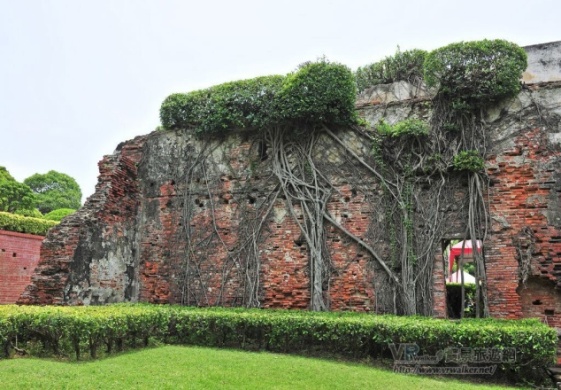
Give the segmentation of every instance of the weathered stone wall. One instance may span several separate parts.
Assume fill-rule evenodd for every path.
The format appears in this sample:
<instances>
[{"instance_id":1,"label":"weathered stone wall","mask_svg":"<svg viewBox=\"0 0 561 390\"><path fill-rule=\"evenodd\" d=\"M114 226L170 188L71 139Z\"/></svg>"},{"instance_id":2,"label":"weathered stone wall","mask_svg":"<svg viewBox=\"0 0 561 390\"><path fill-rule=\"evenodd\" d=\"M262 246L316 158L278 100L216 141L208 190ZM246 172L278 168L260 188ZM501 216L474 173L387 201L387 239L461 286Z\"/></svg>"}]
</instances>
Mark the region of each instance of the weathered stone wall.
<instances>
[{"instance_id":1,"label":"weathered stone wall","mask_svg":"<svg viewBox=\"0 0 561 390\"><path fill-rule=\"evenodd\" d=\"M561 51L561 41L545 43L528 46L524 48L528 56L528 67L522 77L523 82L530 84L548 83L561 81L561 59L560 55Z\"/></svg>"},{"instance_id":2,"label":"weathered stone wall","mask_svg":"<svg viewBox=\"0 0 561 390\"><path fill-rule=\"evenodd\" d=\"M268 148L247 132L233 132L225 138L200 140L182 132L155 132L127 142L100 163L100 179L97 190L82 209L50 232L42 248L41 263L20 302L86 304L137 300L149 302L203 305L255 305L255 300L262 307L308 308L310 304L310 272L307 248L297 224L289 212L272 173ZM489 108L485 120L489 139L487 164L490 229L484 243L488 280L490 309L492 316L514 318L533 315L561 327L561 300L556 288L561 286L561 207L560 146L561 86L540 76L537 83L529 81L518 97ZM326 135L318 141L315 158L334 186L326 209L346 229L370 244L383 257L388 257L389 247L384 231L384 211L379 202L382 191L376 179ZM370 254L328 223L325 236L331 265L322 293L332 310L392 311L392 292L386 289L387 276ZM432 266L432 292L418 305L437 316L446 316L445 267L441 245L448 240L463 237L466 231L466 187L461 178L450 177L447 192L439 201L444 227ZM426 90L402 82L362 92L357 103L360 115L375 125L382 117L391 123L410 117L429 118L430 97ZM345 144L364 159L372 158L369 137L353 131L339 131ZM435 202L427 189L423 202Z\"/></svg>"},{"instance_id":3,"label":"weathered stone wall","mask_svg":"<svg viewBox=\"0 0 561 390\"><path fill-rule=\"evenodd\" d=\"M14 304L30 282L34 270L39 260L39 251L44 237L35 235L0 230L0 304Z\"/></svg>"}]
</instances>

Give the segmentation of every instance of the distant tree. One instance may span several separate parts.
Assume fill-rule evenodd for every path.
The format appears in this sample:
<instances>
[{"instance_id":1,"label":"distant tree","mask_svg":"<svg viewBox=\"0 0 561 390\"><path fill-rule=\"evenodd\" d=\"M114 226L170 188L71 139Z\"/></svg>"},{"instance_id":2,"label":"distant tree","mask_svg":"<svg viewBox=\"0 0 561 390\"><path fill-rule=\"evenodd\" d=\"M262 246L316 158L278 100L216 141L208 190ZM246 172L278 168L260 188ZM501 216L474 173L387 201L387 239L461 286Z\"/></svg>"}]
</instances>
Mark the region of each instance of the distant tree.
<instances>
[{"instance_id":1,"label":"distant tree","mask_svg":"<svg viewBox=\"0 0 561 390\"><path fill-rule=\"evenodd\" d=\"M5 167L1 166L0 167L0 182L2 182L4 180L13 181L17 181L13 177L7 170Z\"/></svg>"},{"instance_id":2,"label":"distant tree","mask_svg":"<svg viewBox=\"0 0 561 390\"><path fill-rule=\"evenodd\" d=\"M63 173L52 170L45 174L35 174L24 180L24 183L30 187L35 194L37 200L36 207L44 214L45 214L57 209L67 208L70 209L78 209L81 205L81 190L75 179Z\"/></svg>"},{"instance_id":3,"label":"distant tree","mask_svg":"<svg viewBox=\"0 0 561 390\"><path fill-rule=\"evenodd\" d=\"M22 183L17 182L5 167L0 166L0 211L13 212L20 210L33 210L35 207L35 197L30 187Z\"/></svg>"}]
</instances>

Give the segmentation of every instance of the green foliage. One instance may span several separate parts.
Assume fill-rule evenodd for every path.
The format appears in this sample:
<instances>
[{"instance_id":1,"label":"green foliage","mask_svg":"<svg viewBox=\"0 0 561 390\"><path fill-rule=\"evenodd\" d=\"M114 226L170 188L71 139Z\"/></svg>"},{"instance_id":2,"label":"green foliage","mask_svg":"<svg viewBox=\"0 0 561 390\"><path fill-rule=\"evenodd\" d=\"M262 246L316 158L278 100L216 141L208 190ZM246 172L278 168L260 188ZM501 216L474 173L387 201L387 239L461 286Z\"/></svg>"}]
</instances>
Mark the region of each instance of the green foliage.
<instances>
[{"instance_id":1,"label":"green foliage","mask_svg":"<svg viewBox=\"0 0 561 390\"><path fill-rule=\"evenodd\" d=\"M423 66L427 52L422 50L417 49L401 52L399 47L394 56L389 56L378 62L358 68L355 73L357 88L360 91L372 86L380 84L385 84L403 80L415 83L423 79Z\"/></svg>"},{"instance_id":2,"label":"green foliage","mask_svg":"<svg viewBox=\"0 0 561 390\"><path fill-rule=\"evenodd\" d=\"M357 118L355 110L356 90L353 74L348 67L337 63L331 63L323 59L316 62L311 62L301 65L297 71L287 75L278 96L279 104L279 112L281 121L297 125L316 126L323 124L346 125L352 125L357 123Z\"/></svg>"},{"instance_id":3,"label":"green foliage","mask_svg":"<svg viewBox=\"0 0 561 390\"><path fill-rule=\"evenodd\" d=\"M20 346L35 345L43 347L41 353L68 356L74 353L78 359L84 352L95 358L103 345L109 353L128 347L146 346L152 340L170 343L288 352L300 352L316 350L354 357L390 357L387 343L416 343L423 354L432 355L451 347L516 349L516 361L504 362L504 368L515 369L527 365L538 367L551 364L555 359L557 338L555 330L533 319L517 321L489 319L472 319L452 322L428 317L377 315L343 312L318 312L213 308L121 304L117 305L78 307L0 306L0 339L7 354L17 338Z\"/></svg>"},{"instance_id":4,"label":"green foliage","mask_svg":"<svg viewBox=\"0 0 561 390\"><path fill-rule=\"evenodd\" d=\"M219 133L229 129L260 129L274 125L287 125L316 126L326 123L342 125L356 124L356 114L354 108L356 94L352 72L346 66L322 60L302 65L297 71L286 76L270 76L221 84L207 89L184 94L174 94L165 99L160 110L161 122L165 129L184 128L192 128L195 132L204 134Z\"/></svg>"},{"instance_id":5,"label":"green foliage","mask_svg":"<svg viewBox=\"0 0 561 390\"><path fill-rule=\"evenodd\" d=\"M2 166L0 166L0 182L5 181L16 181L14 177L10 174L6 168Z\"/></svg>"},{"instance_id":6,"label":"green foliage","mask_svg":"<svg viewBox=\"0 0 561 390\"><path fill-rule=\"evenodd\" d=\"M456 110L479 108L502 99L516 95L520 90L520 78L527 65L527 56L524 50L515 44L502 40L484 40L479 41L454 43L430 52L427 56L424 63L424 74L427 85L437 87L439 94L454 104Z\"/></svg>"},{"instance_id":7,"label":"green foliage","mask_svg":"<svg viewBox=\"0 0 561 390\"><path fill-rule=\"evenodd\" d=\"M281 87L284 77L280 76L267 76L253 79L225 83L207 89L184 94L174 94L165 99L161 107L160 114L161 122L165 128L189 128L194 127L197 132L209 133L218 132L231 128L259 128L268 124L275 112L275 97Z\"/></svg>"},{"instance_id":8,"label":"green foliage","mask_svg":"<svg viewBox=\"0 0 561 390\"><path fill-rule=\"evenodd\" d=\"M37 201L37 207L43 214L48 213L54 210L63 208L78 209L81 205L81 199L82 195L81 190L75 179L63 173L52 170L45 174L34 174L23 181L35 193Z\"/></svg>"},{"instance_id":9,"label":"green foliage","mask_svg":"<svg viewBox=\"0 0 561 390\"><path fill-rule=\"evenodd\" d=\"M46 235L47 231L54 226L58 225L58 222L42 219L23 216L5 212L0 212L0 229L4 230L39 235Z\"/></svg>"},{"instance_id":10,"label":"green foliage","mask_svg":"<svg viewBox=\"0 0 561 390\"><path fill-rule=\"evenodd\" d=\"M385 120L382 119L377 126L377 129L380 134L389 137L416 136L425 136L429 134L430 128L428 124L425 121L417 119L407 119L396 123L392 125L388 124Z\"/></svg>"},{"instance_id":11,"label":"green foliage","mask_svg":"<svg viewBox=\"0 0 561 390\"><path fill-rule=\"evenodd\" d=\"M43 218L47 220L56 221L60 222L63 218L77 211L73 209L64 208L60 208L62 209L57 209L50 212L44 215Z\"/></svg>"},{"instance_id":12,"label":"green foliage","mask_svg":"<svg viewBox=\"0 0 561 390\"><path fill-rule=\"evenodd\" d=\"M478 151L472 150L465 151L461 151L456 155L454 157L453 162L453 166L455 170L459 171L480 172L485 169L485 161L480 155Z\"/></svg>"},{"instance_id":13,"label":"green foliage","mask_svg":"<svg viewBox=\"0 0 561 390\"><path fill-rule=\"evenodd\" d=\"M10 180L0 180L0 211L10 212L14 212L17 210L31 210L35 208L36 199L30 187L22 183Z\"/></svg>"},{"instance_id":14,"label":"green foliage","mask_svg":"<svg viewBox=\"0 0 561 390\"><path fill-rule=\"evenodd\" d=\"M25 209L21 210L18 210L14 211L14 215L15 214L27 217L40 218L44 218L42 213L37 209Z\"/></svg>"}]
</instances>

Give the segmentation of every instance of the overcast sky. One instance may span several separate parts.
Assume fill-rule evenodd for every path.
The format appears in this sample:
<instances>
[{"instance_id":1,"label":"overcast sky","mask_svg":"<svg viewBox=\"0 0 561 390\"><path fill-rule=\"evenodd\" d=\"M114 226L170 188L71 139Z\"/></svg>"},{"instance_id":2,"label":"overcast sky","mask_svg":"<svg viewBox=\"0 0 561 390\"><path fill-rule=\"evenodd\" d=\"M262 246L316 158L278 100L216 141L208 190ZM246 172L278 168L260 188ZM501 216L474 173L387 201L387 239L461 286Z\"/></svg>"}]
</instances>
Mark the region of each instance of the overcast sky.
<instances>
[{"instance_id":1,"label":"overcast sky","mask_svg":"<svg viewBox=\"0 0 561 390\"><path fill-rule=\"evenodd\" d=\"M81 186L85 199L93 193L98 174L97 163L105 154L111 154L119 142L153 131L159 124L159 106L166 96L175 92L186 92L229 81L271 74L286 74L302 63L325 55L329 60L343 63L352 68L374 62L394 53L399 44L401 51L416 48L431 50L452 42L499 38L509 40L522 46L561 40L561 0L527 1L509 0L433 1L395 0L381 1L325 0L271 1L153 0L0 0L0 166L5 166L19 182L33 174L56 170L73 176Z\"/></svg>"}]
</instances>

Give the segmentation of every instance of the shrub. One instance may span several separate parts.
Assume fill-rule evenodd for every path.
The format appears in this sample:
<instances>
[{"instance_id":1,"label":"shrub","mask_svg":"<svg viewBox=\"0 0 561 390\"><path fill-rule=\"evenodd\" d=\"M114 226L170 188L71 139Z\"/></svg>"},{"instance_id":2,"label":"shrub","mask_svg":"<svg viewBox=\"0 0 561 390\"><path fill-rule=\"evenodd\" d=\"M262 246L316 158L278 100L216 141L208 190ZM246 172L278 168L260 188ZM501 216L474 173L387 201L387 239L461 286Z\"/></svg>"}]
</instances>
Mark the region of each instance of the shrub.
<instances>
[{"instance_id":1,"label":"shrub","mask_svg":"<svg viewBox=\"0 0 561 390\"><path fill-rule=\"evenodd\" d=\"M58 225L58 222L43 219L28 217L4 212L0 212L0 229L5 230L45 236L48 231L51 227Z\"/></svg>"},{"instance_id":2,"label":"shrub","mask_svg":"<svg viewBox=\"0 0 561 390\"><path fill-rule=\"evenodd\" d=\"M39 218L43 218L43 214L37 209L24 209L22 210L17 210L13 213L15 214L27 217Z\"/></svg>"},{"instance_id":3,"label":"shrub","mask_svg":"<svg viewBox=\"0 0 561 390\"><path fill-rule=\"evenodd\" d=\"M174 94L165 99L160 110L160 118L165 129L181 128L190 129L202 134L220 133L230 129L261 129L275 125L283 125L311 127L327 124L344 125L355 124L357 120L354 106L356 92L352 73L346 66L322 60L317 62L306 63L293 73L286 76L270 76L221 84L207 89L184 94Z\"/></svg>"},{"instance_id":4,"label":"shrub","mask_svg":"<svg viewBox=\"0 0 561 390\"><path fill-rule=\"evenodd\" d=\"M466 151L461 151L456 155L454 156L453 163L453 168L458 171L479 172L485 170L485 161L480 155L478 151L474 150L468 150Z\"/></svg>"},{"instance_id":5,"label":"shrub","mask_svg":"<svg viewBox=\"0 0 561 390\"><path fill-rule=\"evenodd\" d=\"M400 121L392 125L389 124L382 119L377 126L377 129L380 134L390 137L413 136L425 136L429 134L430 127L425 121L417 119L405 119L407 120Z\"/></svg>"},{"instance_id":6,"label":"shrub","mask_svg":"<svg viewBox=\"0 0 561 390\"><path fill-rule=\"evenodd\" d=\"M47 220L56 221L60 222L63 218L76 212L76 210L72 209L64 208L60 208L62 209L57 209L50 212L44 215L43 218Z\"/></svg>"},{"instance_id":7,"label":"shrub","mask_svg":"<svg viewBox=\"0 0 561 390\"><path fill-rule=\"evenodd\" d=\"M423 66L427 52L422 50L415 49L402 52L398 49L394 56L389 56L378 62L358 68L355 73L357 88L360 91L372 86L379 84L385 84L400 81L407 81L412 83L416 83L423 80Z\"/></svg>"},{"instance_id":8,"label":"shrub","mask_svg":"<svg viewBox=\"0 0 561 390\"><path fill-rule=\"evenodd\" d=\"M524 50L515 44L502 40L485 40L478 41L454 43L430 52L427 56L424 63L424 75L427 85L437 87L440 95L459 105L466 105L471 108L478 108L511 96L515 96L520 90L520 78L527 65L527 56Z\"/></svg>"}]
</instances>

